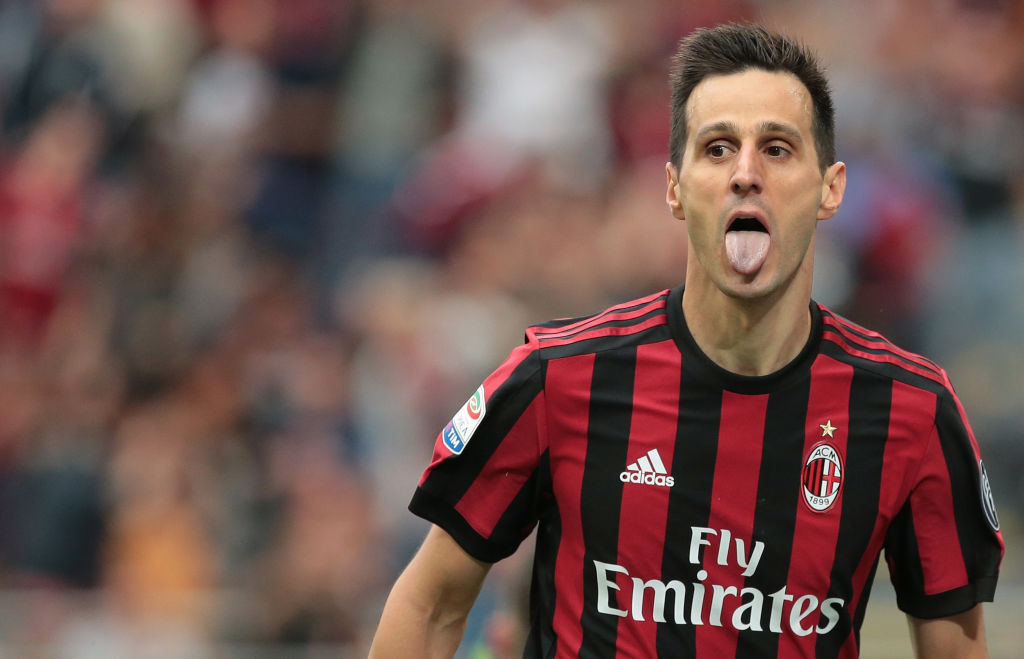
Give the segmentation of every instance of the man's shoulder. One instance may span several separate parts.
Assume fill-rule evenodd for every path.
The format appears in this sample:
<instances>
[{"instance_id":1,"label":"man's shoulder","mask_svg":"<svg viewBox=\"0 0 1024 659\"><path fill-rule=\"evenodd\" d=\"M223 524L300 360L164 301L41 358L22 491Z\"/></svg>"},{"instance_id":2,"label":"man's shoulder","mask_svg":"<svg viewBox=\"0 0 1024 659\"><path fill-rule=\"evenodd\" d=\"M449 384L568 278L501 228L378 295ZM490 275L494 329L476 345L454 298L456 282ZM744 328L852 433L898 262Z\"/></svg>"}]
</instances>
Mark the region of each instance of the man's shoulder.
<instances>
[{"instance_id":1,"label":"man's shoulder","mask_svg":"<svg viewBox=\"0 0 1024 659\"><path fill-rule=\"evenodd\" d=\"M927 357L917 352L900 347L880 333L858 324L834 312L824 305L817 303L821 315L822 329L822 343L821 352L861 370L872 372L879 376L935 391L951 389L947 374L941 366Z\"/></svg>"},{"instance_id":2,"label":"man's shoulder","mask_svg":"<svg viewBox=\"0 0 1024 659\"><path fill-rule=\"evenodd\" d=\"M666 289L638 298L619 303L592 314L569 318L559 318L528 327L526 331L526 340L538 350L543 358L552 358L597 352L641 343L651 339L653 334L669 336L667 306L670 291Z\"/></svg>"}]
</instances>

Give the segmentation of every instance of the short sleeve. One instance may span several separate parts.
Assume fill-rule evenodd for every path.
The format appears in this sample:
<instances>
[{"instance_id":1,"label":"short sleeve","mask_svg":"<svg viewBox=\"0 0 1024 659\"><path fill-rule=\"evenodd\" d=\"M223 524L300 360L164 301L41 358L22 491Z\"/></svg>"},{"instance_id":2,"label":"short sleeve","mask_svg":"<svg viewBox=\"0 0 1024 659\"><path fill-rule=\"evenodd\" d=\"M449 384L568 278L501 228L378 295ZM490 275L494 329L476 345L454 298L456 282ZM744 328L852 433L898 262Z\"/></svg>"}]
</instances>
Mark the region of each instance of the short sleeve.
<instances>
[{"instance_id":1,"label":"short sleeve","mask_svg":"<svg viewBox=\"0 0 1024 659\"><path fill-rule=\"evenodd\" d=\"M976 441L956 395L949 389L938 398L935 424L927 441L918 471L906 503L891 523L885 542L886 555L899 609L918 618L938 618L966 611L980 602L993 600L1004 545L987 477Z\"/></svg>"},{"instance_id":2,"label":"short sleeve","mask_svg":"<svg viewBox=\"0 0 1024 659\"><path fill-rule=\"evenodd\" d=\"M435 442L432 460L422 476L409 507L412 512L442 527L471 555L482 561L494 562L512 554L535 526L542 497L540 483L544 482L543 370L536 343L531 341L516 349L483 383L440 432Z\"/></svg>"}]
</instances>

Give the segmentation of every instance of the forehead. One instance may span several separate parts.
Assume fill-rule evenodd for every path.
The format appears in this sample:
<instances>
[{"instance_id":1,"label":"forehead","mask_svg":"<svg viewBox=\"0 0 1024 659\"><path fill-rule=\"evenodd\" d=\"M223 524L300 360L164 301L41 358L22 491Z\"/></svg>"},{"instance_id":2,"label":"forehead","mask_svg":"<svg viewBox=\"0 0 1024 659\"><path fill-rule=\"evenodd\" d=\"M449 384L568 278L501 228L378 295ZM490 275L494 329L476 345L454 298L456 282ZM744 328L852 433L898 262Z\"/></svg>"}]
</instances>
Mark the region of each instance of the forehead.
<instances>
[{"instance_id":1,"label":"forehead","mask_svg":"<svg viewBox=\"0 0 1024 659\"><path fill-rule=\"evenodd\" d=\"M703 126L720 122L731 122L740 127L759 126L774 122L790 124L809 139L811 135L813 105L808 91L799 78L789 72L750 69L737 73L710 76L699 83L693 90L687 104L687 134L692 138Z\"/></svg>"}]
</instances>

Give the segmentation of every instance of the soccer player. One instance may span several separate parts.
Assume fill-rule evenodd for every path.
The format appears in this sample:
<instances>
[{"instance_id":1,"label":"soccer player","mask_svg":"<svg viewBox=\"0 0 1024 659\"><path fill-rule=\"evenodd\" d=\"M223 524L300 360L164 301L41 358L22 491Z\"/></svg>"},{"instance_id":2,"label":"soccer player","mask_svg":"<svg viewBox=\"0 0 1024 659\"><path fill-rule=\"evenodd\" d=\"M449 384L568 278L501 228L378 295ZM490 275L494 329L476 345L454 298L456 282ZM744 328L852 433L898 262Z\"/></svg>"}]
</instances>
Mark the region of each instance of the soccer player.
<instances>
[{"instance_id":1,"label":"soccer player","mask_svg":"<svg viewBox=\"0 0 1024 659\"><path fill-rule=\"evenodd\" d=\"M527 657L649 657L857 656L860 627L879 558L884 550L899 607L908 615L913 648L922 657L985 656L981 601L992 601L1004 545L978 446L944 370L810 300L815 227L836 213L843 199L847 168L835 159L833 109L826 79L812 55L797 43L759 27L733 24L697 31L682 42L674 62L670 161L667 165L667 206L689 233L685 284L581 318L530 327L524 343L485 381L442 431L409 508L435 524L388 597L373 646L372 657L452 656L489 565L511 554L537 525Z\"/></svg>"}]
</instances>

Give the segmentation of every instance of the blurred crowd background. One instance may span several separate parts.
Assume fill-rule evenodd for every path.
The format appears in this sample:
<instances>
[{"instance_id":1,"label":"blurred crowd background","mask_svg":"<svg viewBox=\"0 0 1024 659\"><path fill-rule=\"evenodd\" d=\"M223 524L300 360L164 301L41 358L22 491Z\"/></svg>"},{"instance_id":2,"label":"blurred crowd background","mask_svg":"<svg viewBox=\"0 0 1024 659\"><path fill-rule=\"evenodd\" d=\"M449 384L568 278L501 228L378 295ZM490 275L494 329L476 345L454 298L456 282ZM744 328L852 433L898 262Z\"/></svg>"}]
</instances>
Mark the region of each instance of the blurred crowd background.
<instances>
[{"instance_id":1,"label":"blurred crowd background","mask_svg":"<svg viewBox=\"0 0 1024 659\"><path fill-rule=\"evenodd\" d=\"M363 656L388 588L427 530L405 508L438 431L533 322L585 313L680 282L685 268L685 232L663 205L669 117L668 60L679 38L696 27L731 20L760 20L805 40L828 65L837 102L838 152L850 170L843 211L820 229L815 298L948 368L982 445L1010 549L996 606L1022 606L999 596L1024 581L1015 546L1024 507L1024 3L1017 0L904 0L900 2L494 0L0 0L0 653L14 658ZM470 626L466 657L504 657L515 640L526 558L497 566Z\"/></svg>"}]
</instances>

